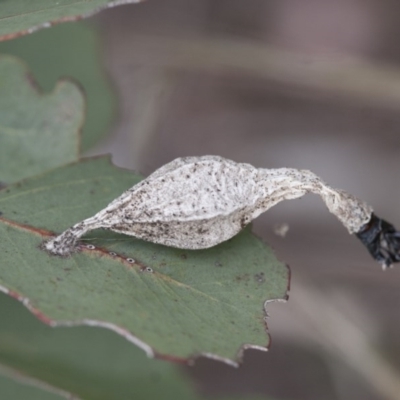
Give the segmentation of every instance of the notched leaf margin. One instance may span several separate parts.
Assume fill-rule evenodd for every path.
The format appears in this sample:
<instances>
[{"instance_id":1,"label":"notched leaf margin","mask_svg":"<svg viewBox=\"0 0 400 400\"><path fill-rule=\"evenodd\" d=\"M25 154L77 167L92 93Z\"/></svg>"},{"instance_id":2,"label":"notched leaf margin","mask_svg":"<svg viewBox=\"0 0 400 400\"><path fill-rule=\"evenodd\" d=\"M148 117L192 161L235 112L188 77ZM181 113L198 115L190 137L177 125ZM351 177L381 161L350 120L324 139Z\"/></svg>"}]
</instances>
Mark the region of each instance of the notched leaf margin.
<instances>
[{"instance_id":1,"label":"notched leaf margin","mask_svg":"<svg viewBox=\"0 0 400 400\"><path fill-rule=\"evenodd\" d=\"M68 76L60 76L53 87L50 91L45 91L38 83L26 62L21 58L5 53L0 53L0 59L10 59L21 65L24 71L24 79L26 80L26 84L33 90L36 96L40 99L47 97L56 96L61 91L65 85L73 85L82 97L82 114L79 122L79 126L78 130L74 132L75 148L75 152L76 160L66 165L78 163L80 159L82 144L82 132L87 113L87 98L85 90L81 83L73 78ZM8 187L9 183L0 181L0 191ZM30 176L19 181L18 183L22 182L26 179L30 179ZM50 168L50 170L57 168L62 165ZM46 170L41 173L47 173L49 170ZM0 42L2 40L0 35ZM15 182L11 182L13 185Z\"/></svg>"},{"instance_id":2,"label":"notched leaf margin","mask_svg":"<svg viewBox=\"0 0 400 400\"><path fill-rule=\"evenodd\" d=\"M265 332L269 340L268 345L264 346L249 344L242 344L236 354L235 360L219 356L218 354L203 352L196 353L186 358L176 356L155 351L151 346L137 337L131 331L112 323L100 320L84 319L72 321L66 320L53 320L31 304L30 299L15 291L11 290L4 286L0 285L0 291L13 298L19 301L38 319L43 323L53 328L58 327L90 326L104 328L113 331L138 347L144 351L149 358L154 358L180 364L190 365L194 365L197 358L203 357L218 361L237 368L243 360L245 350L249 349L261 351L268 351L272 341L267 322L268 315L267 308L268 304L274 302L285 302L289 299L289 295L291 278L291 271L289 266L285 263L288 273L288 284L285 294L282 298L270 299L266 300L263 305ZM80 244L80 251L87 252L92 252L103 257L109 257L120 262L127 268L138 268L140 272L145 272L148 267L136 259L134 263L127 261L128 258L124 257L100 247L88 246L84 244ZM0 217L0 222L18 229L24 230L39 236L44 240L56 235L53 232L19 223Z\"/></svg>"}]
</instances>

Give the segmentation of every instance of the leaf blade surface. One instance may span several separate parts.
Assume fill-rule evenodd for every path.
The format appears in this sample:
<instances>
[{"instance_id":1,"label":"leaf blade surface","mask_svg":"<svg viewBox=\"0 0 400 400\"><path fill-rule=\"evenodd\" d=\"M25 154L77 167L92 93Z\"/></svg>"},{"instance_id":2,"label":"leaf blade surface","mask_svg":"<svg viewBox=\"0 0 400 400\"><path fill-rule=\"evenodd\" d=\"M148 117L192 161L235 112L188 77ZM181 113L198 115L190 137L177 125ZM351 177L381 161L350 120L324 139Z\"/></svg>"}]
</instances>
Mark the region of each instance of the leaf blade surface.
<instances>
[{"instance_id":1,"label":"leaf blade surface","mask_svg":"<svg viewBox=\"0 0 400 400\"><path fill-rule=\"evenodd\" d=\"M84 100L81 92L75 84L67 80L62 80L57 83L53 92L48 94L43 94L38 91L25 65L19 60L11 56L0 56L0 181L7 184L29 177L63 164L77 160L79 156L80 138L79 134L84 118Z\"/></svg>"},{"instance_id":2,"label":"leaf blade surface","mask_svg":"<svg viewBox=\"0 0 400 400\"><path fill-rule=\"evenodd\" d=\"M186 360L203 353L234 364L245 347L267 348L269 341L266 331L264 303L268 300L286 298L289 275L287 267L275 259L271 250L247 229L229 241L210 249L198 251L185 251L157 245L106 231L96 231L87 237L85 242L95 246L94 250L86 249L66 259L50 256L38 247L47 234L45 230L58 232L99 210L129 187L140 180L138 176L111 166L107 158L95 158L63 167L0 191L0 233L1 237L0 250L7 258L0 268L0 286L30 300L31 305L56 324L84 324L108 326L142 347L147 353Z\"/></svg>"}]
</instances>

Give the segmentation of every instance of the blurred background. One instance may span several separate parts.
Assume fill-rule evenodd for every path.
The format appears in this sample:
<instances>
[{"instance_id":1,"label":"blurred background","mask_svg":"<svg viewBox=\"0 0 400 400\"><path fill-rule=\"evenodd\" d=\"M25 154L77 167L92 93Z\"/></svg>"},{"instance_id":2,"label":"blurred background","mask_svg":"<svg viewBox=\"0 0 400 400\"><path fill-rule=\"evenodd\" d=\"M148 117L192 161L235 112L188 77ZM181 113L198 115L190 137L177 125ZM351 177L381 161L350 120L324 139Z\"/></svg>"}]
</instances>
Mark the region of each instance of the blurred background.
<instances>
[{"instance_id":1,"label":"blurred background","mask_svg":"<svg viewBox=\"0 0 400 400\"><path fill-rule=\"evenodd\" d=\"M400 69L399 24L400 4L393 0L190 0L149 0L141 4L112 8L89 20L99 26L105 67L119 98L118 115L111 134L86 154L112 153L115 165L137 170L146 175L167 162L179 156L214 154L266 168L289 167L310 169L333 186L345 189L372 205L378 215L400 227L398 172L400 168ZM280 399L338 400L345 399L400 399L400 269L382 271L359 242L328 212L320 199L310 195L298 200L281 203L255 221L253 230L275 249L278 258L290 265L292 277L288 303L267 304L272 345L267 353L246 350L243 364L238 370L203 357L184 372L194 378L201 393L229 395L235 393L263 394ZM283 223L290 227L285 237L275 234Z\"/></svg>"},{"instance_id":2,"label":"blurred background","mask_svg":"<svg viewBox=\"0 0 400 400\"><path fill-rule=\"evenodd\" d=\"M397 1L321 0L167 0L114 8L94 18L101 28L106 67L119 94L119 117L112 134L89 154L111 152L115 164L147 174L178 156L216 154L261 167L290 167L310 169L332 185L347 190L373 205L377 214L400 226L398 175L400 168L400 73L399 21L400 5ZM289 264L292 274L289 303L268 304L272 345L268 353L246 351L243 365L237 370L207 359L201 359L186 372L195 378L201 391L211 394L258 393L282 399L400 399L400 272L397 268L383 273L355 237L350 236L316 196L307 196L299 200L282 203L254 222L253 230L274 248L279 258ZM289 231L284 238L274 233L279 224L289 224Z\"/></svg>"},{"instance_id":3,"label":"blurred background","mask_svg":"<svg viewBox=\"0 0 400 400\"><path fill-rule=\"evenodd\" d=\"M290 167L310 169L332 185L349 191L371 204L379 215L400 227L398 173L400 166L400 69L399 24L400 4L392 0L339 0L334 2L326 0L167 0L114 8L94 18L101 28L106 67L119 94L119 116L112 134L89 154L111 152L115 163L147 174L178 156L215 154L263 167ZM210 394L259 393L282 399L400 399L400 272L398 268L383 272L355 237L350 236L336 219L328 213L320 198L311 196L280 204L254 222L253 230L274 248L279 258L289 264L292 274L289 302L268 305L272 345L268 353L246 351L243 365L237 370L211 360L201 359L186 372L196 380L201 391ZM284 238L274 233L280 224L288 224L289 230Z\"/></svg>"}]
</instances>

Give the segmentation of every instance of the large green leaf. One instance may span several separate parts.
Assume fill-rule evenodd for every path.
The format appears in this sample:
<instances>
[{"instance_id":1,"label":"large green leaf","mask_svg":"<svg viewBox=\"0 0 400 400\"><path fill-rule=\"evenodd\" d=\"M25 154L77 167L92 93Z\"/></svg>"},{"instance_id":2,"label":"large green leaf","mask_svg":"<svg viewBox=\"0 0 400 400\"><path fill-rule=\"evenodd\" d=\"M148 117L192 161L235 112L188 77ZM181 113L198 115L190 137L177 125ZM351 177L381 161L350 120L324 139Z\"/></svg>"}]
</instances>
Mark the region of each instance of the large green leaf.
<instances>
[{"instance_id":1,"label":"large green leaf","mask_svg":"<svg viewBox=\"0 0 400 400\"><path fill-rule=\"evenodd\" d=\"M59 81L51 94L40 94L35 86L31 76L23 63L11 56L0 56L0 181L7 183L13 182L39 173L43 171L78 159L79 153L79 132L83 122L84 97L76 85L66 80Z\"/></svg>"},{"instance_id":2,"label":"large green leaf","mask_svg":"<svg viewBox=\"0 0 400 400\"><path fill-rule=\"evenodd\" d=\"M76 395L85 400L131 400L176 399L189 400L202 399L196 393L190 379L177 366L164 362L147 358L144 353L110 331L86 327L64 328L53 329L42 324L36 320L17 302L0 294L0 314L2 322L0 326L0 363L23 373L25 377L30 377L58 389ZM9 400L32 399L37 389L32 390L32 394L19 397L4 396L3 380L0 375L0 398ZM26 386L24 393L29 393ZM49 394L49 400L54 398ZM47 399L44 395L41 399Z\"/></svg>"},{"instance_id":3,"label":"large green leaf","mask_svg":"<svg viewBox=\"0 0 400 400\"><path fill-rule=\"evenodd\" d=\"M0 191L0 251L2 258L0 269L0 285L16 297L29 299L30 306L44 314L41 318L55 324L85 324L105 326L115 330L143 348L147 353L186 360L201 353L227 360L236 360L245 346L268 347L269 339L266 332L264 304L266 300L285 298L288 284L288 271L285 265L277 261L271 250L247 230L227 242L208 250L196 251L183 251L149 243L109 232L97 231L90 244L107 249L85 250L66 259L50 256L38 248L46 233L43 229L59 232L76 222L96 212L140 179L131 173L111 166L107 158L96 158L63 167ZM137 261L132 264L126 258L132 258ZM109 251L116 252L119 256L109 255Z\"/></svg>"},{"instance_id":4,"label":"large green leaf","mask_svg":"<svg viewBox=\"0 0 400 400\"><path fill-rule=\"evenodd\" d=\"M72 24L63 24L11 41L0 43L0 52L14 55L22 58L27 63L39 85L44 91L50 91L60 77L67 76L78 80L84 89L86 97L86 117L82 132L82 150L87 150L109 130L115 110L115 100L114 95L101 64L100 55L100 43L97 30L88 24L80 22Z\"/></svg>"},{"instance_id":5,"label":"large green leaf","mask_svg":"<svg viewBox=\"0 0 400 400\"><path fill-rule=\"evenodd\" d=\"M185 382L178 369L169 363L149 359L141 351L113 333L103 329L95 329L87 327L52 329L35 320L16 302L1 295L0 300L0 313L2 320L0 327L0 362L25 374L86 399L106 400L113 399L123 400L128 399L190 399L195 397L189 384Z\"/></svg>"},{"instance_id":6,"label":"large green leaf","mask_svg":"<svg viewBox=\"0 0 400 400\"><path fill-rule=\"evenodd\" d=\"M90 16L104 9L119 5L133 3L138 3L144 0L116 0L112 1L108 0L37 0L33 1L21 0L2 0L0 3L0 41L12 39L19 36L33 32L38 29L48 27L54 24L64 22L71 21Z\"/></svg>"}]
</instances>

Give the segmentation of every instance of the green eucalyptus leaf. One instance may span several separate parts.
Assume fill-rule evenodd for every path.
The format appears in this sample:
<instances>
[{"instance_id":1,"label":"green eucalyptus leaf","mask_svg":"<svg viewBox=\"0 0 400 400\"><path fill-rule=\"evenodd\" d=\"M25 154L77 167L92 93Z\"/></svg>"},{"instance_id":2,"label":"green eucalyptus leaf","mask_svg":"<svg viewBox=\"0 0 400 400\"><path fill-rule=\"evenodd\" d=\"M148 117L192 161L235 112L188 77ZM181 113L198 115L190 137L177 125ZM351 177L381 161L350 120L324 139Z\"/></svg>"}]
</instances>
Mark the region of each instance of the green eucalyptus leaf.
<instances>
[{"instance_id":1,"label":"green eucalyptus leaf","mask_svg":"<svg viewBox=\"0 0 400 400\"><path fill-rule=\"evenodd\" d=\"M80 132L84 117L84 98L78 87L73 83L67 80L58 81L52 93L46 94L40 93L25 65L17 59L11 56L0 56L0 182L8 184L37 174L60 165L77 160L79 156Z\"/></svg>"},{"instance_id":2,"label":"green eucalyptus leaf","mask_svg":"<svg viewBox=\"0 0 400 400\"><path fill-rule=\"evenodd\" d=\"M100 40L97 29L86 23L81 22L72 24L63 24L15 40L0 43L0 53L6 53L20 57L28 64L41 89L50 92L60 77L71 77L79 81L85 91L86 103L86 117L82 132L82 151L87 150L109 131L115 110L115 97L102 66L100 56Z\"/></svg>"},{"instance_id":3,"label":"green eucalyptus leaf","mask_svg":"<svg viewBox=\"0 0 400 400\"><path fill-rule=\"evenodd\" d=\"M18 385L0 376L0 398L10 400L55 400L61 397L52 394L57 391L70 394L72 399L78 398L88 400L151 400L155 399L172 400L180 399L189 400L199 400L204 399L196 393L194 386L188 375L175 365L158 360L149 359L144 353L121 337L107 330L87 327L61 328L53 329L42 324L31 315L15 300L0 294L0 315L2 319L0 326L0 363L16 371L20 371L25 381L24 385ZM52 393L46 393L35 387L25 386L27 378L49 385ZM253 396L225 396L224 400L257 399ZM20 393L20 397L11 397L10 393ZM44 397L33 397L40 392ZM212 397L217 400L221 397Z\"/></svg>"},{"instance_id":4,"label":"green eucalyptus leaf","mask_svg":"<svg viewBox=\"0 0 400 400\"><path fill-rule=\"evenodd\" d=\"M86 324L110 327L141 347L150 355L158 355L171 359L187 360L201 353L234 364L240 357L242 350L247 347L266 348L269 343L265 320L265 301L286 298L289 275L287 267L276 259L271 250L247 229L229 241L207 250L187 251L157 245L107 231L96 231L85 240L96 249L87 248L65 259L49 255L38 247L48 235L47 230L59 232L76 222L93 214L140 180L139 176L112 166L106 157L83 160L0 190L0 251L2 258L0 269L0 285L16 297L28 299L31 309L44 320L55 325L70 324Z\"/></svg>"},{"instance_id":5,"label":"green eucalyptus leaf","mask_svg":"<svg viewBox=\"0 0 400 400\"><path fill-rule=\"evenodd\" d=\"M90 400L166 399L188 399L196 398L190 385L177 368L169 363L149 359L143 352L120 337L107 330L85 327L52 329L36 320L15 301L0 294L0 313L2 320L0 327L0 362L29 376L76 395L81 399Z\"/></svg>"}]
</instances>

